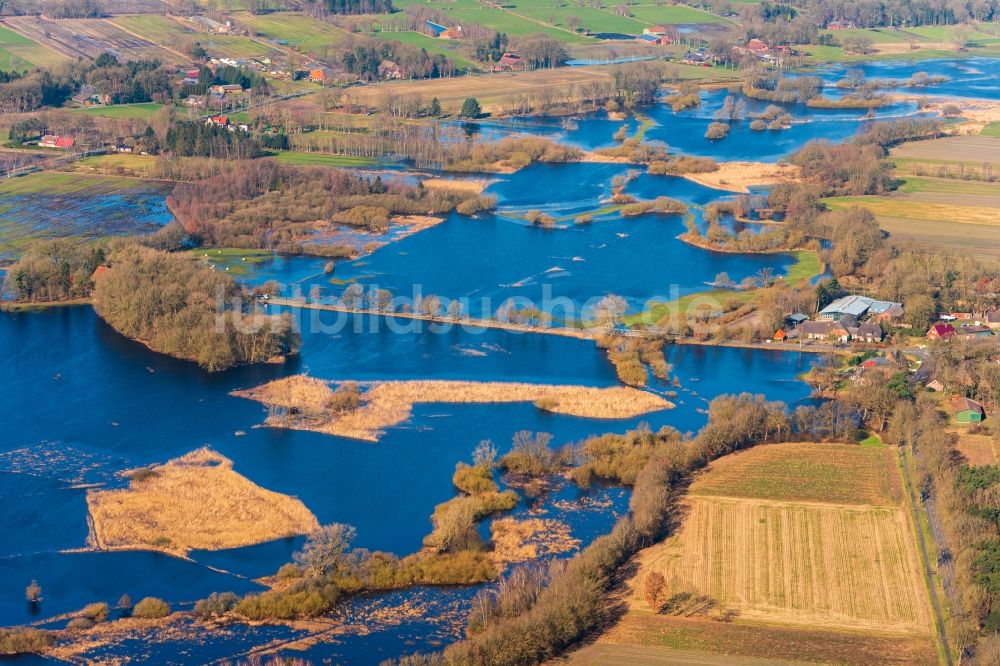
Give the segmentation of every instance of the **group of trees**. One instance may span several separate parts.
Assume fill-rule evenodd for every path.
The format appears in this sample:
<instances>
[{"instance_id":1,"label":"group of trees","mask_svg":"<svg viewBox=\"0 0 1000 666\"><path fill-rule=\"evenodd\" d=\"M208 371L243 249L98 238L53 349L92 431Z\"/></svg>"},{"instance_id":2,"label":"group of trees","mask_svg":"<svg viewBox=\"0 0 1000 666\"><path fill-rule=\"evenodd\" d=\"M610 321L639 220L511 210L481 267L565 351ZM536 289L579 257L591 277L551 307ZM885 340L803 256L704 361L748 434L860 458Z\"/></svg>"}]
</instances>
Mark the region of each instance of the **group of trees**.
<instances>
[{"instance_id":1,"label":"group of trees","mask_svg":"<svg viewBox=\"0 0 1000 666\"><path fill-rule=\"evenodd\" d=\"M91 277L95 269L105 261L105 253L102 247L91 247L63 239L32 243L18 261L8 268L3 285L3 291L12 295L15 300L38 302L45 302L88 297L93 286Z\"/></svg>"},{"instance_id":2,"label":"group of trees","mask_svg":"<svg viewBox=\"0 0 1000 666\"><path fill-rule=\"evenodd\" d=\"M176 156L197 156L218 158L228 160L245 160L261 155L261 144L249 132L237 129L233 130L223 126L199 121L175 120L166 132L163 149Z\"/></svg>"},{"instance_id":3,"label":"group of trees","mask_svg":"<svg viewBox=\"0 0 1000 666\"><path fill-rule=\"evenodd\" d=\"M441 213L449 212L471 196L447 190L432 190L395 179L387 182L378 177L374 179L346 171L317 168L295 168L268 161L238 161L221 175L198 182L178 185L167 201L168 206L190 236L198 243L211 246L257 248L267 248L290 252L300 252L302 239L313 235L317 220L336 221L379 232L383 231L391 215Z\"/></svg>"},{"instance_id":4,"label":"group of trees","mask_svg":"<svg viewBox=\"0 0 1000 666\"><path fill-rule=\"evenodd\" d=\"M155 351L195 362L207 370L216 371L244 364L257 363L297 352L299 344L298 335L293 329L289 315L269 316L255 312L252 298L227 275L192 261L191 257L152 249L130 241L118 247L109 257L110 268L94 281L94 307L99 316L121 334L145 344Z\"/></svg>"},{"instance_id":5,"label":"group of trees","mask_svg":"<svg viewBox=\"0 0 1000 666\"><path fill-rule=\"evenodd\" d=\"M393 78L397 76L394 69L387 70L383 65L387 60L399 67L402 76L413 79L437 78L453 75L456 71L455 63L443 54L439 53L429 54L426 49L396 41L386 40L365 39L356 41L340 50L335 56L346 71L364 81L374 81L385 78Z\"/></svg>"},{"instance_id":6,"label":"group of trees","mask_svg":"<svg viewBox=\"0 0 1000 666\"><path fill-rule=\"evenodd\" d=\"M110 96L112 103L132 103L170 100L173 94L171 83L172 72L156 60L137 60L122 64L112 54L104 53L92 62L75 62L53 70L37 70L24 76L7 74L0 78L0 112L26 112L45 106L61 106L84 84L93 86L98 94Z\"/></svg>"}]
</instances>

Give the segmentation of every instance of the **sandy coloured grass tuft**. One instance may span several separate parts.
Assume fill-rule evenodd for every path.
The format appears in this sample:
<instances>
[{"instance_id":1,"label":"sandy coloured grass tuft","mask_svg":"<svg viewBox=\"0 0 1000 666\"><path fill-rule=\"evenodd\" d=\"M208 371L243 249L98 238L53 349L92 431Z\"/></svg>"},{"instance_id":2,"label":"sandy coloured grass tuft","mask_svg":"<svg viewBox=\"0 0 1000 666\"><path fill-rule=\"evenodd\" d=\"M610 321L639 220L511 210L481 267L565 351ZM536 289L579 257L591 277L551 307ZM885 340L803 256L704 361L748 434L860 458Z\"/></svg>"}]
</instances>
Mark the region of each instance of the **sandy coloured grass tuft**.
<instances>
[{"instance_id":1,"label":"sandy coloured grass tuft","mask_svg":"<svg viewBox=\"0 0 1000 666\"><path fill-rule=\"evenodd\" d=\"M386 428L404 422L411 416L413 405L419 403L499 403L534 402L549 412L598 419L624 419L674 407L671 403L657 394L628 387L601 388L569 385L431 380L357 382L364 389L358 409L337 413L326 408L334 394L328 382L300 375L281 379L250 389L235 391L234 395L258 401L273 408L266 422L270 426L306 430L375 442ZM333 384L347 384L333 380Z\"/></svg>"},{"instance_id":2,"label":"sandy coloured grass tuft","mask_svg":"<svg viewBox=\"0 0 1000 666\"><path fill-rule=\"evenodd\" d=\"M718 163L718 170L710 172L684 174L684 177L698 184L711 188L740 193L749 193L749 187L758 187L799 181L800 175L800 168L794 165L786 164L736 161Z\"/></svg>"},{"instance_id":3,"label":"sandy coloured grass tuft","mask_svg":"<svg viewBox=\"0 0 1000 666\"><path fill-rule=\"evenodd\" d=\"M207 448L202 448L163 464L132 471L129 488L116 490L91 490L87 496L91 527L90 544L101 550L150 549L182 555L193 549L216 550L250 545L314 531L319 527L317 519L300 500L262 488L235 471L229 459Z\"/></svg>"},{"instance_id":4,"label":"sandy coloured grass tuft","mask_svg":"<svg viewBox=\"0 0 1000 666\"><path fill-rule=\"evenodd\" d=\"M568 525L560 520L533 518L518 520L512 517L505 517L494 520L491 525L491 541L494 547L492 558L494 562L501 566L511 563L530 561L550 555L574 551L580 547L580 541L572 536Z\"/></svg>"}]
</instances>

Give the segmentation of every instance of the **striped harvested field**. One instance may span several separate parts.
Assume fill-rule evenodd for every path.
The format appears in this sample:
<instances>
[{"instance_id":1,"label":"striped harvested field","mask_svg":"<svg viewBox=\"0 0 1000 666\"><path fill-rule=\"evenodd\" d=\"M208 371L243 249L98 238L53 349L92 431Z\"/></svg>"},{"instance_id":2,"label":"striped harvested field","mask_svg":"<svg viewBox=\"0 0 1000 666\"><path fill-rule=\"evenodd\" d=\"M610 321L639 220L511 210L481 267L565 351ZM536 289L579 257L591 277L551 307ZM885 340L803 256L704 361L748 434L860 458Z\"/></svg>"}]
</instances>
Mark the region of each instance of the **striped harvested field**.
<instances>
[{"instance_id":1,"label":"striped harvested field","mask_svg":"<svg viewBox=\"0 0 1000 666\"><path fill-rule=\"evenodd\" d=\"M684 591L712 597L723 608L735 609L744 620L839 630L862 630L913 636L932 636L932 615L914 533L908 514L902 505L901 478L892 448L839 444L790 443L760 446L718 459L692 483L682 527L672 538L642 552L635 590L642 590L645 577L655 570L666 578L668 595ZM632 609L648 613L650 606L637 591L632 602Z\"/></svg>"},{"instance_id":2,"label":"striped harvested field","mask_svg":"<svg viewBox=\"0 0 1000 666\"><path fill-rule=\"evenodd\" d=\"M680 535L643 553L641 560L643 570L662 572L672 589L693 589L739 611L741 618L817 627L866 629L923 636L931 633L931 616L913 535L905 512L898 508L858 508L844 506L742 499L693 497Z\"/></svg>"}]
</instances>

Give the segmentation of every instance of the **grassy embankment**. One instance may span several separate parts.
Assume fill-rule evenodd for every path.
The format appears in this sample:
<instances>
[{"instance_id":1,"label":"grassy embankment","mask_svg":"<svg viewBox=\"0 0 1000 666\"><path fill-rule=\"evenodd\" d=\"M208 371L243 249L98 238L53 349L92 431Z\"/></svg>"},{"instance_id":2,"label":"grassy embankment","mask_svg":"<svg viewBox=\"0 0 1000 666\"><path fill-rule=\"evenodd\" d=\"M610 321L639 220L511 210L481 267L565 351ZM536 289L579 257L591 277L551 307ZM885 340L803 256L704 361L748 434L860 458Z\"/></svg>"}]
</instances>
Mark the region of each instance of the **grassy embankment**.
<instances>
[{"instance_id":1,"label":"grassy embankment","mask_svg":"<svg viewBox=\"0 0 1000 666\"><path fill-rule=\"evenodd\" d=\"M896 167L896 174L902 183L897 190L885 195L829 198L824 201L835 210L861 204L874 213L883 229L899 239L934 248L946 248L988 260L1000 257L1000 182L984 180L984 164L991 163L1000 152L1000 138L981 135L977 136L958 136L906 144L892 150L890 159Z\"/></svg>"},{"instance_id":2,"label":"grassy embankment","mask_svg":"<svg viewBox=\"0 0 1000 666\"><path fill-rule=\"evenodd\" d=\"M701 301L722 303L735 299L745 304L753 300L757 290L710 289L683 296L673 301L655 303L646 311L627 317L624 322L631 327L646 322L657 322L668 316L676 317L680 314L689 312ZM786 253L794 257L795 261L782 278L787 283L796 284L804 280L811 280L823 273L823 267L816 253L808 250L799 250Z\"/></svg>"},{"instance_id":3,"label":"grassy embankment","mask_svg":"<svg viewBox=\"0 0 1000 666\"><path fill-rule=\"evenodd\" d=\"M678 533L638 555L639 570L624 590L628 613L593 646L573 656L569 663L594 663L593 655L611 656L628 653L662 664L694 652L700 663L734 663L734 659L768 659L852 664L879 663L937 664L931 610L912 526L902 501L902 487L894 449L840 444L777 444L760 446L718 459L690 485L689 510ZM649 582L654 572L664 575L664 612L654 612L649 601Z\"/></svg>"},{"instance_id":4,"label":"grassy embankment","mask_svg":"<svg viewBox=\"0 0 1000 666\"><path fill-rule=\"evenodd\" d=\"M657 394L626 387L605 388L498 382L437 381L431 380L364 382L357 384L362 388L356 404L347 409L330 409L339 396L330 387L329 382L301 375L273 381L255 388L234 392L235 395L287 410L294 408L298 415L289 419L288 415L272 416L266 421L270 426L307 430L376 442L385 429L410 419L414 403L494 403L534 402L538 408L551 412L588 418L627 419L674 406ZM342 388L350 383L333 381Z\"/></svg>"}]
</instances>

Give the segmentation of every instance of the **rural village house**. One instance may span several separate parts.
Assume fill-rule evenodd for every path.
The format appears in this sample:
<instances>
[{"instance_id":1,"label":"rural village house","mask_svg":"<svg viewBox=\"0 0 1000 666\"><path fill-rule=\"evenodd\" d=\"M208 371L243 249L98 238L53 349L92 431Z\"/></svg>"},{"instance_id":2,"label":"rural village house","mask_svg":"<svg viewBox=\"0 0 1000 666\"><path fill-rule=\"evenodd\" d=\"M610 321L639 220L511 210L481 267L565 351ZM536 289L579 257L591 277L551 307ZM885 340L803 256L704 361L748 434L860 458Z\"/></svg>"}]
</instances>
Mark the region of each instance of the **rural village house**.
<instances>
[{"instance_id":1,"label":"rural village house","mask_svg":"<svg viewBox=\"0 0 1000 666\"><path fill-rule=\"evenodd\" d=\"M926 335L927 338L931 340L948 340L955 336L955 328L949 323L938 323L931 326Z\"/></svg>"}]
</instances>

